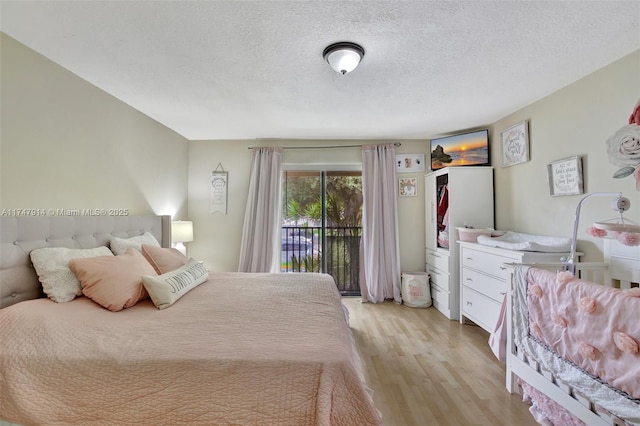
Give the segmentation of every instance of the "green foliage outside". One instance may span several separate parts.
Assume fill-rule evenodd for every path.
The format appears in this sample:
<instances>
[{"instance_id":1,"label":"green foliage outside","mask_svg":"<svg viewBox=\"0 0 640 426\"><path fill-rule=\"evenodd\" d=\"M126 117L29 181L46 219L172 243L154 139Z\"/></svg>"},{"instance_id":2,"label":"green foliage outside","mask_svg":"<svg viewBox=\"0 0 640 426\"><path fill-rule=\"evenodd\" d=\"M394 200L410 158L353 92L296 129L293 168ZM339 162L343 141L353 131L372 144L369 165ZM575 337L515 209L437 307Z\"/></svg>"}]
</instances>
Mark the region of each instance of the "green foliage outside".
<instances>
[{"instance_id":1,"label":"green foliage outside","mask_svg":"<svg viewBox=\"0 0 640 426\"><path fill-rule=\"evenodd\" d=\"M333 176L329 174L326 178L326 218L328 227L360 227L362 219L362 180L360 176ZM285 219L292 221L299 225L306 223L310 220L320 222L322 215L320 180L319 176L298 176L286 178L283 187L283 215Z\"/></svg>"},{"instance_id":2,"label":"green foliage outside","mask_svg":"<svg viewBox=\"0 0 640 426\"><path fill-rule=\"evenodd\" d=\"M300 259L297 258L294 254L291 259L291 267L293 271L314 272L321 272L322 259L320 254L316 255L307 255Z\"/></svg>"}]
</instances>

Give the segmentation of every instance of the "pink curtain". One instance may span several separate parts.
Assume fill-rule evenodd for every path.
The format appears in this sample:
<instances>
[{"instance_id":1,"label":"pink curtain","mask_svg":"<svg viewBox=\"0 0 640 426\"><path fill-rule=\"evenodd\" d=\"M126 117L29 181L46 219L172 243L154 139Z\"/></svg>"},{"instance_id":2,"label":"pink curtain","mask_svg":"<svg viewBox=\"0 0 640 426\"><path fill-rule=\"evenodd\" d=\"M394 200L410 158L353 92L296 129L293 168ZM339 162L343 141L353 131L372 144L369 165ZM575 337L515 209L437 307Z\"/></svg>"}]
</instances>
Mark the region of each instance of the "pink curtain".
<instances>
[{"instance_id":1,"label":"pink curtain","mask_svg":"<svg viewBox=\"0 0 640 426\"><path fill-rule=\"evenodd\" d=\"M399 246L398 235L397 202L398 185L396 177L395 154L394 144L382 144L380 145L366 145L362 147L363 159L362 175L363 197L363 225L361 247L360 285L363 302L381 302L387 299L393 299L396 303L401 303Z\"/></svg>"},{"instance_id":2,"label":"pink curtain","mask_svg":"<svg viewBox=\"0 0 640 426\"><path fill-rule=\"evenodd\" d=\"M265 147L253 148L253 154L251 168L250 183L243 227L240 258L238 272L279 272L280 252L281 194L281 164L282 152L281 148Z\"/></svg>"}]
</instances>

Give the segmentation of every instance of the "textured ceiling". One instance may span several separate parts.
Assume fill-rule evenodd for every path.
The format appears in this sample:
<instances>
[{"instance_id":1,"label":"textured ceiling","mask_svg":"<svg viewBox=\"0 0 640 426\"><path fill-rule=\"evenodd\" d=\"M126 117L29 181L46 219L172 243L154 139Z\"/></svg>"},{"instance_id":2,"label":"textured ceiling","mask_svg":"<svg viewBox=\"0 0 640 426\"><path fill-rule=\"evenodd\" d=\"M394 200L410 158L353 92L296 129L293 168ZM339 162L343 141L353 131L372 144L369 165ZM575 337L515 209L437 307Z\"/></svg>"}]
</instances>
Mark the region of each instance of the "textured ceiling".
<instances>
[{"instance_id":1,"label":"textured ceiling","mask_svg":"<svg viewBox=\"0 0 640 426\"><path fill-rule=\"evenodd\" d=\"M0 3L0 30L189 139L242 139L265 138L313 139L378 139L425 138L487 125L640 48L640 2L590 1L467 1L262 1L28 1ZM326 45L339 41L357 41L366 51L363 61L355 71L342 77L324 63L321 54Z\"/></svg>"}]
</instances>

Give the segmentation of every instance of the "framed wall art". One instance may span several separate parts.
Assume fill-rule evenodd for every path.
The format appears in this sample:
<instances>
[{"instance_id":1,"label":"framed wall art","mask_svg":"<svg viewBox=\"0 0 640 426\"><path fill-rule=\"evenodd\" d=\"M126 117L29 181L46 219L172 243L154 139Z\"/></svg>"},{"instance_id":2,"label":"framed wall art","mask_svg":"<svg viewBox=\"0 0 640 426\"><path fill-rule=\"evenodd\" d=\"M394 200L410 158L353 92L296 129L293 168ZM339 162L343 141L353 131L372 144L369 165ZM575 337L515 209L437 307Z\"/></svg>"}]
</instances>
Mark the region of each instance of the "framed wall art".
<instances>
[{"instance_id":1,"label":"framed wall art","mask_svg":"<svg viewBox=\"0 0 640 426\"><path fill-rule=\"evenodd\" d=\"M528 125L527 121L522 121L507 129L501 132L502 152L502 165L503 167L515 165L529 161L529 146Z\"/></svg>"},{"instance_id":2,"label":"framed wall art","mask_svg":"<svg viewBox=\"0 0 640 426\"><path fill-rule=\"evenodd\" d=\"M417 196L417 178L399 178L399 196Z\"/></svg>"},{"instance_id":3,"label":"framed wall art","mask_svg":"<svg viewBox=\"0 0 640 426\"><path fill-rule=\"evenodd\" d=\"M550 195L555 196L583 194L583 182L581 158L578 156L568 158L555 161L548 164L548 178L550 191Z\"/></svg>"},{"instance_id":4,"label":"framed wall art","mask_svg":"<svg viewBox=\"0 0 640 426\"><path fill-rule=\"evenodd\" d=\"M467 166L490 166L489 139L488 129L484 129L475 131L438 138L430 140L431 162L431 169L436 170L444 167Z\"/></svg>"},{"instance_id":5,"label":"framed wall art","mask_svg":"<svg viewBox=\"0 0 640 426\"><path fill-rule=\"evenodd\" d=\"M396 173L425 172L425 154L396 154Z\"/></svg>"}]
</instances>

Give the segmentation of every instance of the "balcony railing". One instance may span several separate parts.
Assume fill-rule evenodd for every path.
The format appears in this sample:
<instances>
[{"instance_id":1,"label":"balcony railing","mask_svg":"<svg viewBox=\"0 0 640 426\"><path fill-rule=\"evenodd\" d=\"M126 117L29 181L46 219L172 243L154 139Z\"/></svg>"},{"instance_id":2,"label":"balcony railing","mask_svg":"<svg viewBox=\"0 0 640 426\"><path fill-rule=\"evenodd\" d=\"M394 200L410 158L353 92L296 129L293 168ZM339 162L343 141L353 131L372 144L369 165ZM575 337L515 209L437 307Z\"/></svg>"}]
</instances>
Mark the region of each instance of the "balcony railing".
<instances>
[{"instance_id":1,"label":"balcony railing","mask_svg":"<svg viewBox=\"0 0 640 426\"><path fill-rule=\"evenodd\" d=\"M333 277L340 292L344 295L360 295L359 276L359 251L361 236L361 227L325 227L323 232L323 227L308 227L282 226L281 259L281 272L324 272L329 274Z\"/></svg>"}]
</instances>

